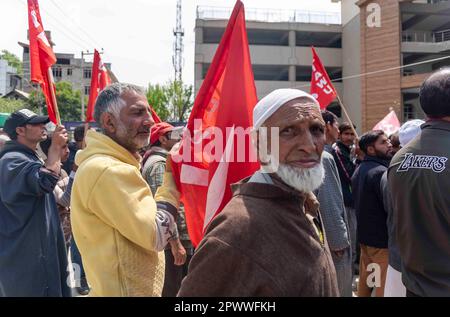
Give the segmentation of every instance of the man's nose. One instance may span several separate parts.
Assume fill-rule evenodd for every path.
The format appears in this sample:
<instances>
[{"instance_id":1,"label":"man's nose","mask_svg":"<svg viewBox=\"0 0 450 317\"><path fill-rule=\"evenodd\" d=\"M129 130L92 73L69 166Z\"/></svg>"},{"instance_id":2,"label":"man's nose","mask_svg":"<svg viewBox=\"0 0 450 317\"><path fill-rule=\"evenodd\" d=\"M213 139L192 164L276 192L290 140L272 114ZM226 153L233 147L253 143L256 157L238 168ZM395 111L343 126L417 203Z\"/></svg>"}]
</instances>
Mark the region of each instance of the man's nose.
<instances>
[{"instance_id":1,"label":"man's nose","mask_svg":"<svg viewBox=\"0 0 450 317\"><path fill-rule=\"evenodd\" d=\"M297 148L300 152L301 151L305 152L309 154L315 153L317 149L317 146L313 137L309 130L300 135L298 137Z\"/></svg>"}]
</instances>

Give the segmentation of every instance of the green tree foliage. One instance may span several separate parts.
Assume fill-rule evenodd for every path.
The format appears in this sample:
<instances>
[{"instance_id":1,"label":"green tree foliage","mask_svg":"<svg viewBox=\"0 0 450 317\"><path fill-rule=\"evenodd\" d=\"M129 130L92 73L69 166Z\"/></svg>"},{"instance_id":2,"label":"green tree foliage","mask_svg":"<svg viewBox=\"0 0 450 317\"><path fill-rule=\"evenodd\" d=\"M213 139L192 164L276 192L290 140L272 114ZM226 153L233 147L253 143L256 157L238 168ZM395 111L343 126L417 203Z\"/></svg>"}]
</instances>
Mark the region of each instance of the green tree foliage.
<instances>
[{"instance_id":1,"label":"green tree foliage","mask_svg":"<svg viewBox=\"0 0 450 317\"><path fill-rule=\"evenodd\" d=\"M193 105L192 97L193 93L193 89L192 85L188 86L184 85L182 81L173 81L168 84L167 92L168 90L168 98L173 110L173 116L175 120L182 122L187 120L187 116L191 109Z\"/></svg>"},{"instance_id":2,"label":"green tree foliage","mask_svg":"<svg viewBox=\"0 0 450 317\"><path fill-rule=\"evenodd\" d=\"M0 98L0 113L11 113L15 111L20 109L27 108L27 104L24 102L25 101L6 98Z\"/></svg>"},{"instance_id":3,"label":"green tree foliage","mask_svg":"<svg viewBox=\"0 0 450 317\"><path fill-rule=\"evenodd\" d=\"M79 90L73 90L71 83L61 81L61 82L56 83L56 97L61 119L63 121L79 121L81 118L81 94ZM31 110L39 112L41 109L43 114L47 114L47 108L45 104L45 99L41 91L37 92L33 92L30 96L29 105Z\"/></svg>"},{"instance_id":4,"label":"green tree foliage","mask_svg":"<svg viewBox=\"0 0 450 317\"><path fill-rule=\"evenodd\" d=\"M148 102L154 109L162 121L177 121L182 122L186 121L193 104L192 95L193 97L193 87L185 85L179 81L171 81L163 85L156 84L156 85L149 84L147 95Z\"/></svg>"},{"instance_id":5,"label":"green tree foliage","mask_svg":"<svg viewBox=\"0 0 450 317\"><path fill-rule=\"evenodd\" d=\"M167 89L165 86L157 84L155 85L149 84L147 92L147 99L150 105L155 111L161 119L163 121L167 121L170 115L170 112L168 108L168 104Z\"/></svg>"},{"instance_id":6,"label":"green tree foliage","mask_svg":"<svg viewBox=\"0 0 450 317\"><path fill-rule=\"evenodd\" d=\"M15 55L7 50L2 50L0 54L0 59L6 60L8 63L8 65L13 67L16 69L18 74L22 76L23 74L23 64L21 60Z\"/></svg>"}]
</instances>

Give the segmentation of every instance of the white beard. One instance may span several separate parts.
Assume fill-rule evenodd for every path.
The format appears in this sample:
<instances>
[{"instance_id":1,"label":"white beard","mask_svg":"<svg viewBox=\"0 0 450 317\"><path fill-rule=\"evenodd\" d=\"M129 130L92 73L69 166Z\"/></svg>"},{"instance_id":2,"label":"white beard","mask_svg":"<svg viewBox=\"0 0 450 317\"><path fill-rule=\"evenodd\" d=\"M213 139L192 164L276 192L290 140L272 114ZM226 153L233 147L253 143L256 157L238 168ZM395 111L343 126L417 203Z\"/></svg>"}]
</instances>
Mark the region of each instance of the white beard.
<instances>
[{"instance_id":1,"label":"white beard","mask_svg":"<svg viewBox=\"0 0 450 317\"><path fill-rule=\"evenodd\" d=\"M297 168L290 166L286 164L280 164L276 173L282 180L284 182L290 186L301 192L311 192L319 188L322 183L324 179L325 172L321 161L317 166L310 168Z\"/></svg>"}]
</instances>

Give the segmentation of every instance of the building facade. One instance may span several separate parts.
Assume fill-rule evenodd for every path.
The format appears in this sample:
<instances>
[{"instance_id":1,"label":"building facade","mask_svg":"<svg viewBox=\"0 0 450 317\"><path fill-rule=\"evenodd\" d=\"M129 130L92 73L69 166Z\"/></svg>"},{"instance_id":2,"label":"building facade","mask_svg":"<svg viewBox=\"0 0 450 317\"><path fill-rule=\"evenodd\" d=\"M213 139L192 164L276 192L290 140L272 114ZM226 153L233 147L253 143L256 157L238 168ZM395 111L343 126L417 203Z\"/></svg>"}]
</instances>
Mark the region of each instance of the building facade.
<instances>
[{"instance_id":1,"label":"building facade","mask_svg":"<svg viewBox=\"0 0 450 317\"><path fill-rule=\"evenodd\" d=\"M390 108L394 108L400 121L424 117L418 102L418 89L423 80L434 70L446 65L450 65L450 59L433 60L447 56L450 50L450 1L428 0L330 0L330 2L341 2L341 14L293 11L246 9L247 31L254 74L258 97L262 97L274 89L290 87L309 91L312 59L310 45L315 46L322 61L359 133L369 130L388 113ZM205 76L230 15L231 9L210 8L201 7L197 9L195 51L195 92L197 93ZM340 115L340 107L335 102L328 107L334 112Z\"/></svg>"},{"instance_id":2,"label":"building facade","mask_svg":"<svg viewBox=\"0 0 450 317\"><path fill-rule=\"evenodd\" d=\"M0 97L4 96L16 88L20 88L20 76L18 76L17 71L14 67L9 66L7 61L2 59L0 59Z\"/></svg>"},{"instance_id":3,"label":"building facade","mask_svg":"<svg viewBox=\"0 0 450 317\"><path fill-rule=\"evenodd\" d=\"M83 58L76 58L74 54L66 53L54 53L57 59L56 63L52 66L52 71L55 82L65 81L71 83L74 90L80 90L83 102L87 98L89 97L92 71L92 62L88 62ZM30 81L30 67L29 44L20 42L18 43L23 49L23 90L26 92L30 92L34 89L34 85ZM46 31L46 34L53 49L54 45L51 39L51 35L50 31ZM111 71L111 63L104 63L107 69Z\"/></svg>"}]
</instances>

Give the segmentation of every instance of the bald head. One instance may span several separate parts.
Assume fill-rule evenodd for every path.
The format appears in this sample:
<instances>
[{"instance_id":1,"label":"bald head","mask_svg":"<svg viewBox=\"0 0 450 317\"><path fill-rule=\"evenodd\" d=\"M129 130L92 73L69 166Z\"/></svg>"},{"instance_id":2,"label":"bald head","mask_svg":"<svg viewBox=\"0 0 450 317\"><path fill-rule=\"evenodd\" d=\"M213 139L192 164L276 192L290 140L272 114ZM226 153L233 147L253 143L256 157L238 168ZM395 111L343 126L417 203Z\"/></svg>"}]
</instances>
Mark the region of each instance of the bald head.
<instances>
[{"instance_id":1,"label":"bald head","mask_svg":"<svg viewBox=\"0 0 450 317\"><path fill-rule=\"evenodd\" d=\"M420 89L420 103L423 110L428 117L433 118L441 118L450 116L450 68L446 67L434 73L424 81Z\"/></svg>"}]
</instances>

